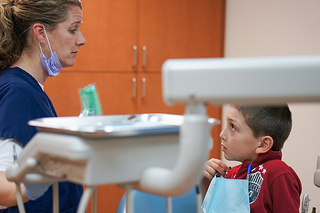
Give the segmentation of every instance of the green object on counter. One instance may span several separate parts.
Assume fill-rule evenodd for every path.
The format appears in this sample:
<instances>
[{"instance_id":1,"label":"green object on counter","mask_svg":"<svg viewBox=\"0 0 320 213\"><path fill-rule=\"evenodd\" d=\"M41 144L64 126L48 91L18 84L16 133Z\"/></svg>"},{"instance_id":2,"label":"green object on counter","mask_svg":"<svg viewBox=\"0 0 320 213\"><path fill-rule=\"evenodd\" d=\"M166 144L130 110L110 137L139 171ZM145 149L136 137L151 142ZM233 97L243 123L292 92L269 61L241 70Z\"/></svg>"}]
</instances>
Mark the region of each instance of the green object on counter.
<instances>
[{"instance_id":1,"label":"green object on counter","mask_svg":"<svg viewBox=\"0 0 320 213\"><path fill-rule=\"evenodd\" d=\"M101 105L99 99L95 84L91 84L83 88L79 89L80 98L82 107L82 110L80 116L87 116L102 115Z\"/></svg>"}]
</instances>

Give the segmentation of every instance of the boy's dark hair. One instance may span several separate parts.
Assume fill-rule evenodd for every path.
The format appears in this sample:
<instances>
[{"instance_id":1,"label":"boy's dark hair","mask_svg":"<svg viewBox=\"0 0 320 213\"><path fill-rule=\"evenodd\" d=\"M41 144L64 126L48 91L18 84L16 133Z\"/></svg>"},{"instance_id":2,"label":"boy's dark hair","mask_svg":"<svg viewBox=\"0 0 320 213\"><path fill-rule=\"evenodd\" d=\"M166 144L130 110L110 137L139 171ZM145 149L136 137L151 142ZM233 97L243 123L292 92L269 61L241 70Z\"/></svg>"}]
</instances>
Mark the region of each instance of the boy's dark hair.
<instances>
[{"instance_id":1,"label":"boy's dark hair","mask_svg":"<svg viewBox=\"0 0 320 213\"><path fill-rule=\"evenodd\" d=\"M240 111L244 117L247 124L253 132L255 138L262 136L268 136L272 137L274 142L271 151L277 151L281 150L283 146L291 131L292 125L292 117L291 112L288 105L280 106L264 106L242 105L235 105L234 107Z\"/></svg>"}]
</instances>

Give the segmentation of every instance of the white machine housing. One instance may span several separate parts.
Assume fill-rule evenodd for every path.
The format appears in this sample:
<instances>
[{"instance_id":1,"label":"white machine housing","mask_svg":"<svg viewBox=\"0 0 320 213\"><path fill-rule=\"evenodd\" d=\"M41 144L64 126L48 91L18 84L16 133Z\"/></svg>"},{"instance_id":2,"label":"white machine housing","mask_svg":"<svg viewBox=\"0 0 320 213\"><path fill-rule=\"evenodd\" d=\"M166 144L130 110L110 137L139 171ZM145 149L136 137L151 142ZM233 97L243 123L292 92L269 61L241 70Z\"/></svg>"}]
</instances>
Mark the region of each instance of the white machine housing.
<instances>
[{"instance_id":1,"label":"white machine housing","mask_svg":"<svg viewBox=\"0 0 320 213\"><path fill-rule=\"evenodd\" d=\"M217 105L232 103L274 104L278 104L292 102L311 102L320 101L320 56L295 56L293 57L277 57L255 58L217 58L195 59L169 59L163 65L162 73L163 87L163 95L166 103L172 105L179 103L187 103L191 101L202 103L209 103Z\"/></svg>"},{"instance_id":2,"label":"white machine housing","mask_svg":"<svg viewBox=\"0 0 320 213\"><path fill-rule=\"evenodd\" d=\"M282 104L290 102L320 102L320 55L313 56L270 57L248 58L217 58L195 59L169 59L163 65L162 74L164 99L167 104L172 105L179 103L209 103L218 105L231 103L232 104ZM320 188L320 154L318 158L317 168L314 174L314 184Z\"/></svg>"}]
</instances>

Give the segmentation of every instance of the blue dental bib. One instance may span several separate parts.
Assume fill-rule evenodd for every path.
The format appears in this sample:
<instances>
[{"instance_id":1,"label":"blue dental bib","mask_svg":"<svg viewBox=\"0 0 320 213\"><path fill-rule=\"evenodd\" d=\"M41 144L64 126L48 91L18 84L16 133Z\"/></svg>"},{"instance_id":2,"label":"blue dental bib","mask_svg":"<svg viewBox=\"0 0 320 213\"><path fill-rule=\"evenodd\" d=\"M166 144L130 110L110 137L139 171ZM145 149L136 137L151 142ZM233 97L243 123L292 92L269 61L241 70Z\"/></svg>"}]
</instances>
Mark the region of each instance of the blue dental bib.
<instances>
[{"instance_id":1,"label":"blue dental bib","mask_svg":"<svg viewBox=\"0 0 320 213\"><path fill-rule=\"evenodd\" d=\"M240 179L236 179L218 178L214 177L211 182L208 189L203 202L202 207L202 212L205 213L250 213L250 209L248 187L248 180Z\"/></svg>"}]
</instances>

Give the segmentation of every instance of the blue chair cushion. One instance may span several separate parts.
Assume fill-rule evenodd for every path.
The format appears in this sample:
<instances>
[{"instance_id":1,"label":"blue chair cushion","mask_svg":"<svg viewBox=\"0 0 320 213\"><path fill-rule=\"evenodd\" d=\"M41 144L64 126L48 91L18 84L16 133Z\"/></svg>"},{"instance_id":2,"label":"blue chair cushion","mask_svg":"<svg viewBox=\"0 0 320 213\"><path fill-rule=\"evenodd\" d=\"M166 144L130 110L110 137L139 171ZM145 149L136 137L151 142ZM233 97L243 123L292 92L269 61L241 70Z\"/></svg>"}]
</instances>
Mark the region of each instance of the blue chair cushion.
<instances>
[{"instance_id":1,"label":"blue chair cushion","mask_svg":"<svg viewBox=\"0 0 320 213\"><path fill-rule=\"evenodd\" d=\"M132 190L132 197L134 205L134 213L167 213L166 201L166 197L151 194L143 192L136 190ZM196 189L192 189L191 191L184 195L177 197L172 197L172 213L193 213L197 212ZM126 213L126 194L124 194L121 200L117 209L116 213Z\"/></svg>"}]
</instances>

